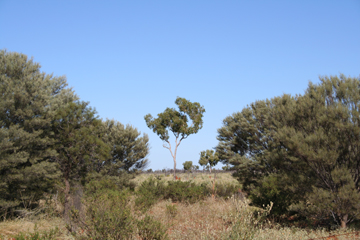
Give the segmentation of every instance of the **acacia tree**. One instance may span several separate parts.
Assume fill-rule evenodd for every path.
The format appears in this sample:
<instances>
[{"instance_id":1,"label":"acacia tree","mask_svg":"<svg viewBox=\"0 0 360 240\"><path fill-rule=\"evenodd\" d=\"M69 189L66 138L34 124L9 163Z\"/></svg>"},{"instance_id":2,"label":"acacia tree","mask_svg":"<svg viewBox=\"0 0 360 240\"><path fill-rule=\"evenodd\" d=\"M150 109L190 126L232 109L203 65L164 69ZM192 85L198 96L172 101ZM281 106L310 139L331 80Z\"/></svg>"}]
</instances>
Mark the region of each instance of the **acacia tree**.
<instances>
[{"instance_id":1,"label":"acacia tree","mask_svg":"<svg viewBox=\"0 0 360 240\"><path fill-rule=\"evenodd\" d=\"M176 159L177 149L180 144L182 140L186 139L189 135L197 133L201 129L203 125L203 114L205 111L204 107L197 102L192 103L184 98L177 97L175 104L179 106L179 111L173 108L168 108L162 113L158 113L158 118L153 118L150 113L144 117L147 125L155 133L164 141L163 147L169 149L174 161L174 181L176 176ZM169 136L168 129L173 133L175 137L175 141L174 152L172 150L171 144L169 140ZM190 126L188 125L189 119L190 118L191 122Z\"/></svg>"},{"instance_id":2,"label":"acacia tree","mask_svg":"<svg viewBox=\"0 0 360 240\"><path fill-rule=\"evenodd\" d=\"M119 184L121 186L125 186L129 185L129 180L135 176L140 171L147 167L148 163L149 141L147 134L140 136L141 134L137 129L130 125L125 126L119 122L114 120L107 120L102 122L101 129L102 135L102 139L110 148L110 153L108 158L101 162L99 164L96 168L96 172L92 177L100 178L109 177Z\"/></svg>"},{"instance_id":3,"label":"acacia tree","mask_svg":"<svg viewBox=\"0 0 360 240\"><path fill-rule=\"evenodd\" d=\"M67 85L65 77L57 77L41 72L41 66L25 55L13 52L8 52L4 50L0 50L0 162L0 214L20 206L25 202L36 202L39 198L43 197L43 193L52 189L52 184L60 175L56 163L51 160L57 153L53 150L54 140L52 137L51 126L55 112L58 108L63 106L65 102L72 101L77 98L71 89L66 88Z\"/></svg>"},{"instance_id":4,"label":"acacia tree","mask_svg":"<svg viewBox=\"0 0 360 240\"><path fill-rule=\"evenodd\" d=\"M70 102L65 107L58 109L53 121L52 128L56 143L54 147L58 154L53 158L58 164L62 174L62 178L65 184L65 190L64 188L65 197L64 212L65 220L69 221L70 201L70 191L73 184L85 179L88 174L96 170L97 167L109 157L110 147L102 141L101 122L95 114L95 110L91 109L86 102Z\"/></svg>"},{"instance_id":5,"label":"acacia tree","mask_svg":"<svg viewBox=\"0 0 360 240\"><path fill-rule=\"evenodd\" d=\"M308 168L308 173L312 173L314 181L311 188L307 191L306 196L307 201L302 201L297 207L302 213L318 216L331 215L344 229L349 222L360 217L360 101L360 78L350 78L340 75L340 77L333 76L321 78L321 84L310 84L304 96L298 98L293 117L294 122L293 126L285 126L277 132L278 138L292 156L292 162L303 162Z\"/></svg>"},{"instance_id":6,"label":"acacia tree","mask_svg":"<svg viewBox=\"0 0 360 240\"><path fill-rule=\"evenodd\" d=\"M358 78L348 78L343 75L339 77L325 77L320 79L321 83L317 85L311 83L303 96L290 97L286 95L268 100L254 103L224 120L224 126L218 130L218 138L219 142L217 149L223 162L232 164L237 176L248 193L254 204L266 204L270 200L279 205L273 209L279 213L283 213L291 208L309 216L321 218L332 216L344 229L348 222L360 217L360 167L359 159L360 153L360 116L359 112L360 82Z\"/></svg>"},{"instance_id":7,"label":"acacia tree","mask_svg":"<svg viewBox=\"0 0 360 240\"><path fill-rule=\"evenodd\" d=\"M205 150L207 151L202 151L200 154L199 164L204 167L205 166L209 166L209 169L211 175L211 173L212 167L216 166L216 165L219 161L218 153L213 150Z\"/></svg>"}]
</instances>

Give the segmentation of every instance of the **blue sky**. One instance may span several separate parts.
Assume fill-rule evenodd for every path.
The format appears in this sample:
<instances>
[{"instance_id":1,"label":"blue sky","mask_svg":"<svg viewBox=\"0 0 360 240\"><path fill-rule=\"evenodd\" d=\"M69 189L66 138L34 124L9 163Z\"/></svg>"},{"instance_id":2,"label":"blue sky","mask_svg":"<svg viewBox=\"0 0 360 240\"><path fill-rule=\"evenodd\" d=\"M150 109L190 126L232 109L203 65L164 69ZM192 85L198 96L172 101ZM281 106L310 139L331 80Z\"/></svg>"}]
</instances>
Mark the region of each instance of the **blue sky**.
<instances>
[{"instance_id":1,"label":"blue sky","mask_svg":"<svg viewBox=\"0 0 360 240\"><path fill-rule=\"evenodd\" d=\"M329 0L304 1L239 1L188 1L184 0L150 1L72 1L68 0L34 1L0 0L0 49L24 53L40 63L44 72L67 76L68 83L84 101L89 101L91 106L96 108L101 118L115 119L124 124L130 124L150 137L150 169L173 168L173 162L169 151L162 147L162 141L145 125L144 116L149 113L155 116L167 107L176 107L174 102L177 96L198 102L205 107L204 126L196 135L192 135L182 142L177 152L178 168L186 161L198 162L200 151L213 148L217 145L216 135L225 117L242 109L252 102L285 94L302 94L310 81L317 83L319 76L344 74L353 77L360 76L360 0L333 1Z\"/></svg>"}]
</instances>

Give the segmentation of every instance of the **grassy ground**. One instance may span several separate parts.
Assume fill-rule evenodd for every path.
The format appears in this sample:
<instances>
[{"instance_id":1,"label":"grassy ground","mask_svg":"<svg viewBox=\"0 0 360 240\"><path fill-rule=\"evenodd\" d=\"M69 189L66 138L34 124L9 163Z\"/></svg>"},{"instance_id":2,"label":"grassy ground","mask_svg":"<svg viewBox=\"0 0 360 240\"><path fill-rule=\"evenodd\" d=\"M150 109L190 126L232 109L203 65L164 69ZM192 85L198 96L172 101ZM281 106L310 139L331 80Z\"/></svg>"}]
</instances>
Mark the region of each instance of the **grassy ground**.
<instances>
[{"instance_id":1,"label":"grassy ground","mask_svg":"<svg viewBox=\"0 0 360 240\"><path fill-rule=\"evenodd\" d=\"M19 235L19 233L23 233L27 235L32 234L37 232L42 233L57 229L58 235L55 239L75 239L67 232L66 225L62 218L52 217L50 218L45 218L29 219L29 218L13 220L8 220L0 222L0 239L17 239L13 236Z\"/></svg>"},{"instance_id":2,"label":"grassy ground","mask_svg":"<svg viewBox=\"0 0 360 240\"><path fill-rule=\"evenodd\" d=\"M177 213L175 216L170 216L167 212L167 206L174 203L166 201L159 202L149 210L149 213L164 224L168 224L170 227L168 231L170 239L230 239L229 233L236 220L240 220L239 215L243 217L246 213L238 209L236 201L208 198L207 200L190 205L180 203L176 203ZM286 228L267 223L261 228L256 230L253 239L261 240L282 239L286 240L309 239L333 239L328 237L334 235L341 235L334 239L360 239L360 237L352 234L354 231L349 229L345 230L338 230L330 232L321 229L315 230L296 228ZM249 230L245 224L242 230L244 235Z\"/></svg>"}]
</instances>

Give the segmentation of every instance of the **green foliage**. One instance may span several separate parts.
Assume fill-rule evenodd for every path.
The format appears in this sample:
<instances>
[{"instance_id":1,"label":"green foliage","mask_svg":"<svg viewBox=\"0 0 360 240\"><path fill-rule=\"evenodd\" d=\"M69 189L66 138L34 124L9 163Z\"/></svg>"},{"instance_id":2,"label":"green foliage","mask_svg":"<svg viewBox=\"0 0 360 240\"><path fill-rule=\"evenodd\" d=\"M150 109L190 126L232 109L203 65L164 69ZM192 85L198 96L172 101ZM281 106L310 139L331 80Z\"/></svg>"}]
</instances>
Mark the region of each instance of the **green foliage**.
<instances>
[{"instance_id":1,"label":"green foliage","mask_svg":"<svg viewBox=\"0 0 360 240\"><path fill-rule=\"evenodd\" d=\"M225 199L229 198L232 196L239 194L240 189L241 189L239 184L223 183L215 183L215 188L216 196L221 197Z\"/></svg>"},{"instance_id":2,"label":"green foliage","mask_svg":"<svg viewBox=\"0 0 360 240\"><path fill-rule=\"evenodd\" d=\"M148 159L146 158L149 153L149 143L148 145L149 137L145 134L141 137L139 137L141 133L135 128L129 125L125 126L117 121L111 120L107 120L103 122L102 129L103 135L102 140L111 147L110 153L110 157L99 167L98 171L100 171L107 175L112 175L114 176L121 175L123 171L127 172L144 169L148 163Z\"/></svg>"},{"instance_id":3,"label":"green foliage","mask_svg":"<svg viewBox=\"0 0 360 240\"><path fill-rule=\"evenodd\" d=\"M63 178L68 180L70 179L79 181L86 176L89 172L93 171L109 156L110 148L101 139L101 122L96 115L96 111L88 107L88 103L82 102L71 102L56 112L55 118L53 125L54 136L57 140L55 148L59 154L54 158L59 165L63 175Z\"/></svg>"},{"instance_id":4,"label":"green foliage","mask_svg":"<svg viewBox=\"0 0 360 240\"><path fill-rule=\"evenodd\" d=\"M259 181L259 185L253 188L251 193L249 197L252 203L256 206L262 206L270 202L274 202L272 209L272 215L279 216L288 212L288 207L294 202L293 196L294 194L285 186L289 183L283 182L284 178L281 177L275 174L270 175L266 176Z\"/></svg>"},{"instance_id":5,"label":"green foliage","mask_svg":"<svg viewBox=\"0 0 360 240\"><path fill-rule=\"evenodd\" d=\"M185 171L189 171L192 170L193 166L193 165L192 161L187 161L183 163L183 166Z\"/></svg>"},{"instance_id":6,"label":"green foliage","mask_svg":"<svg viewBox=\"0 0 360 240\"><path fill-rule=\"evenodd\" d=\"M92 179L107 178L117 179L117 184L130 187L129 180L140 170L146 167L147 161L146 157L149 151L147 134L139 137L140 133L131 126L124 126L116 121L110 120L103 122L96 115L96 111L89 107L87 103L80 101L71 89L66 88L66 77L54 77L41 72L39 64L34 62L25 55L16 53L10 53L0 50L0 93L2 97L0 101L0 162L0 216L6 217L16 213L15 208L35 207L37 202L45 193L53 190L55 183L61 179L65 184L65 216L69 210L68 204L72 185L80 183L84 184Z\"/></svg>"},{"instance_id":7,"label":"green foliage","mask_svg":"<svg viewBox=\"0 0 360 240\"><path fill-rule=\"evenodd\" d=\"M160 222L156 220L152 217L146 215L144 219L140 220L137 221L138 233L142 240L163 240L168 239L167 231L167 227L163 226Z\"/></svg>"},{"instance_id":8,"label":"green foliage","mask_svg":"<svg viewBox=\"0 0 360 240\"><path fill-rule=\"evenodd\" d=\"M149 114L144 117L148 127L154 131L164 142L169 142L169 138L168 129L173 132L176 138L184 139L188 137L189 135L197 133L201 129L203 124L202 117L205 110L199 103L195 102L193 103L183 98L178 97L175 102L179 106L179 111L172 108L167 108L163 113L159 113L157 118L153 119L153 117ZM192 123L189 127L188 123L188 117L191 119Z\"/></svg>"},{"instance_id":9,"label":"green foliage","mask_svg":"<svg viewBox=\"0 0 360 240\"><path fill-rule=\"evenodd\" d=\"M89 173L96 171L98 167L102 164L104 160L108 158L110 150L109 146L101 140L101 122L95 114L97 113L92 108L88 107L88 103L82 102L71 102L57 111L53 121L52 128L54 133L54 137L57 141L54 147L58 154L54 159L57 163L62 173L62 178L65 184L64 194L65 192L64 215L67 222L69 219L70 201L70 194L71 186L85 179Z\"/></svg>"},{"instance_id":10,"label":"green foliage","mask_svg":"<svg viewBox=\"0 0 360 240\"><path fill-rule=\"evenodd\" d=\"M213 150L205 150L207 151L202 151L200 154L199 164L202 166L209 166L210 172L211 174L211 168L215 166L219 161L218 153Z\"/></svg>"},{"instance_id":11,"label":"green foliage","mask_svg":"<svg viewBox=\"0 0 360 240\"><path fill-rule=\"evenodd\" d=\"M107 190L115 191L119 191L123 190L123 187L118 185L116 181L115 180L111 178L107 178L103 177L103 178L91 180L90 182L85 185L85 195L88 196L94 196L99 193L102 193L102 191Z\"/></svg>"},{"instance_id":12,"label":"green foliage","mask_svg":"<svg viewBox=\"0 0 360 240\"><path fill-rule=\"evenodd\" d=\"M348 78L341 74L339 78L335 76L320 78L321 83L316 85L311 83L303 96L292 97L285 95L264 101L258 101L245 108L239 113L235 113L224 120L224 126L218 130L218 137L219 143L216 149L222 162L232 164L237 176L254 202L262 203L267 200L271 199L278 203L275 213L279 213L289 209L290 205L304 206L297 209L307 215L312 212L311 216L331 216L343 226L360 216L360 205L356 204L359 200L360 195L359 190L360 166L358 158L360 146L360 124L359 104L360 94L359 88L360 84L359 78Z\"/></svg>"},{"instance_id":13,"label":"green foliage","mask_svg":"<svg viewBox=\"0 0 360 240\"><path fill-rule=\"evenodd\" d=\"M66 89L67 84L65 77L54 77L40 71L40 65L31 59L28 59L26 55L0 50L0 95L1 93L0 105L0 214L5 216L8 212L13 213L14 208L18 207L22 207L23 200L27 201L31 200L36 201L40 199L44 192L48 192L52 189L54 182L60 175L56 165L51 159L56 153L52 148L54 141L50 127L56 110L67 102L75 100L77 98L73 93L71 89Z\"/></svg>"},{"instance_id":14,"label":"green foliage","mask_svg":"<svg viewBox=\"0 0 360 240\"><path fill-rule=\"evenodd\" d=\"M129 200L129 193L126 191L120 191L108 189L101 189L86 197L86 205L85 207L86 211L85 216L82 216L80 212L76 210L72 210L72 224L76 225L82 234L75 235L78 239L130 239L134 231L134 220L131 214L131 210L128 204Z\"/></svg>"},{"instance_id":15,"label":"green foliage","mask_svg":"<svg viewBox=\"0 0 360 240\"><path fill-rule=\"evenodd\" d=\"M136 207L144 212L148 210L151 206L160 200L164 196L166 191L164 183L161 181L153 178L149 178L149 179L141 183L136 193L137 195L135 202Z\"/></svg>"},{"instance_id":16,"label":"green foliage","mask_svg":"<svg viewBox=\"0 0 360 240\"><path fill-rule=\"evenodd\" d=\"M155 133L160 137L160 139L167 143L169 145L162 145L166 148L169 149L174 161L174 180L176 175L176 157L177 149L183 139L186 139L189 135L197 133L201 129L203 125L203 114L206 110L199 103L195 102L193 103L183 98L178 97L175 102L179 108L179 112L173 108L168 108L162 113L158 113L158 118L153 118L150 113L144 117L147 125ZM172 152L170 143L168 129L174 134L175 138L175 146L174 153ZM188 124L188 117L192 122L190 126Z\"/></svg>"},{"instance_id":17,"label":"green foliage","mask_svg":"<svg viewBox=\"0 0 360 240\"><path fill-rule=\"evenodd\" d=\"M164 182L153 178L149 178L149 179L141 183L136 193L137 197L135 201L136 207L144 212L148 210L154 204L163 199L170 199L175 202L179 202L194 203L197 201L204 199L209 195L210 191L209 187L206 184L198 185L190 181L185 182L179 181L168 181L165 186Z\"/></svg>"},{"instance_id":18,"label":"green foliage","mask_svg":"<svg viewBox=\"0 0 360 240\"><path fill-rule=\"evenodd\" d=\"M196 184L190 181L183 182L181 181L169 181L166 190L164 198L166 199L170 199L173 201L177 202L181 202L194 203L200 200L205 199L208 195L209 191L208 187L204 184L200 185L196 185Z\"/></svg>"}]
</instances>

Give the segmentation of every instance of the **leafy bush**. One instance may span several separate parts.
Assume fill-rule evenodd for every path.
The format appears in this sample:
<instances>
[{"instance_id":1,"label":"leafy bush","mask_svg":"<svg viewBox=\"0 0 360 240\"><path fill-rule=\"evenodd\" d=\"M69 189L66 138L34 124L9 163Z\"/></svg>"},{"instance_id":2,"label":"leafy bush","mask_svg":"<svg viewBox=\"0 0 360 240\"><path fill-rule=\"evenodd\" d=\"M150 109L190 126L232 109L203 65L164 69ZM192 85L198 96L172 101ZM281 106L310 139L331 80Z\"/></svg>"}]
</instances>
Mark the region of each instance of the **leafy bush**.
<instances>
[{"instance_id":1,"label":"leafy bush","mask_svg":"<svg viewBox=\"0 0 360 240\"><path fill-rule=\"evenodd\" d=\"M233 184L229 183L216 183L215 186L216 195L219 197L225 198L229 198L234 195L238 193L240 188L240 185Z\"/></svg>"},{"instance_id":2,"label":"leafy bush","mask_svg":"<svg viewBox=\"0 0 360 240\"><path fill-rule=\"evenodd\" d=\"M149 208L163 197L165 193L165 187L164 183L159 180L153 178L149 178L149 179L143 182L142 182L137 191L137 197L135 201L136 208L144 212L149 209Z\"/></svg>"},{"instance_id":3,"label":"leafy bush","mask_svg":"<svg viewBox=\"0 0 360 240\"><path fill-rule=\"evenodd\" d=\"M249 191L249 197L251 201L254 206L261 207L266 204L270 202L274 202L274 205L272 209L271 215L276 217L288 213L288 209L290 205L296 201L296 199L300 199L300 196L296 196L290 189L286 187L284 182L275 174L271 174L265 177L261 180L259 180L258 186L254 187Z\"/></svg>"},{"instance_id":4,"label":"leafy bush","mask_svg":"<svg viewBox=\"0 0 360 240\"><path fill-rule=\"evenodd\" d=\"M166 189L166 193L164 197L166 199L171 199L174 201L191 203L195 203L196 201L204 199L209 193L209 189L205 184L197 185L194 183L190 181L185 182L179 181L169 181L167 186Z\"/></svg>"},{"instance_id":5,"label":"leafy bush","mask_svg":"<svg viewBox=\"0 0 360 240\"><path fill-rule=\"evenodd\" d=\"M97 191L86 198L86 206L85 216L84 216L76 210L72 210L72 218L74 222L78 227L82 233L79 235L74 235L80 239L128 239L134 231L133 220L130 209L128 205L129 194L128 191L121 191L105 189Z\"/></svg>"},{"instance_id":6,"label":"leafy bush","mask_svg":"<svg viewBox=\"0 0 360 240\"><path fill-rule=\"evenodd\" d=\"M144 212L146 211L153 205L162 199L170 199L176 202L181 202L194 203L205 198L210 194L210 190L205 184L197 185L190 181L185 182L179 181L168 181L166 186L164 182L153 178L149 178L140 185L136 193L137 197L135 203L136 208Z\"/></svg>"},{"instance_id":7,"label":"leafy bush","mask_svg":"<svg viewBox=\"0 0 360 240\"><path fill-rule=\"evenodd\" d=\"M158 221L147 215L146 215L144 219L137 221L138 233L142 240L161 240L168 239L168 238L167 232L166 234L167 228L161 224L162 223Z\"/></svg>"}]
</instances>

